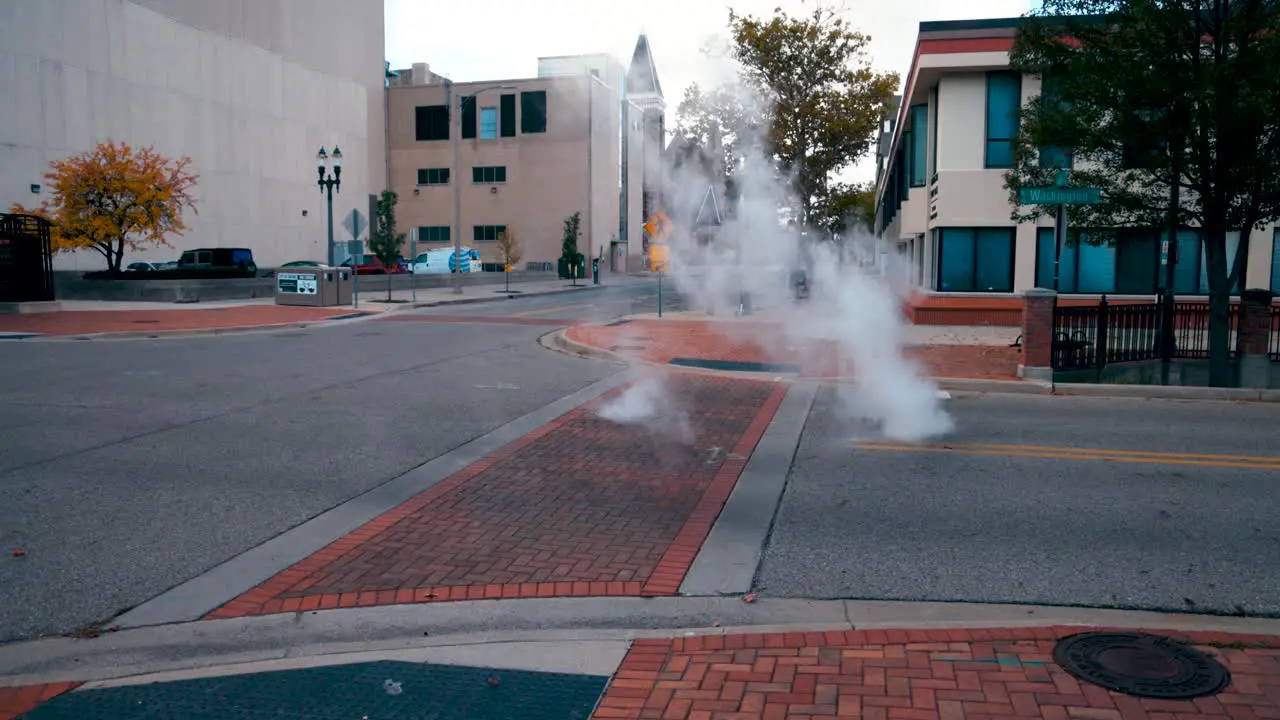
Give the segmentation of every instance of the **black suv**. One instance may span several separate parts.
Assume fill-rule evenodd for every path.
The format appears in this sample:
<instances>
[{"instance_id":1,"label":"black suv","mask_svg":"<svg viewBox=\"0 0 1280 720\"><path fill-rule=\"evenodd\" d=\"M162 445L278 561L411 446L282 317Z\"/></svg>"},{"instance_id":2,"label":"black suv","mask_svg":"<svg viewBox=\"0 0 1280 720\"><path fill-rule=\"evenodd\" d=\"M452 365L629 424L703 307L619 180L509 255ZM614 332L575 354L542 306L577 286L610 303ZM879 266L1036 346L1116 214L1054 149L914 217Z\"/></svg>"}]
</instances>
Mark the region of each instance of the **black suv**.
<instances>
[{"instance_id":1,"label":"black suv","mask_svg":"<svg viewBox=\"0 0 1280 720\"><path fill-rule=\"evenodd\" d=\"M201 274L223 276L256 277L257 267L251 250L243 248L209 248L183 251L178 263L178 271L195 271Z\"/></svg>"}]
</instances>

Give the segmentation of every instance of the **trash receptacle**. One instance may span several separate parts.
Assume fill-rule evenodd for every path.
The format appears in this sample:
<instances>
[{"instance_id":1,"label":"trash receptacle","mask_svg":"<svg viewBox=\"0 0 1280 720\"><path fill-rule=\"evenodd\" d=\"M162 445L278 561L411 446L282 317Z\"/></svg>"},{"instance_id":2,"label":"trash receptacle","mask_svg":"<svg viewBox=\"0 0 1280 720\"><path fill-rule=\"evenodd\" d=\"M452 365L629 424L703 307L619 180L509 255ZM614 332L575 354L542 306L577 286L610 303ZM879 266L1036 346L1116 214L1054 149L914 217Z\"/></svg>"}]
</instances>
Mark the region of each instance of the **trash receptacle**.
<instances>
[{"instance_id":1,"label":"trash receptacle","mask_svg":"<svg viewBox=\"0 0 1280 720\"><path fill-rule=\"evenodd\" d=\"M592 270L593 284L599 285L600 283L599 258L592 258Z\"/></svg>"},{"instance_id":2,"label":"trash receptacle","mask_svg":"<svg viewBox=\"0 0 1280 720\"><path fill-rule=\"evenodd\" d=\"M324 307L343 305L351 302L353 281L350 270L346 268L316 267L290 272L277 272L276 279L275 301L277 305Z\"/></svg>"}]
</instances>

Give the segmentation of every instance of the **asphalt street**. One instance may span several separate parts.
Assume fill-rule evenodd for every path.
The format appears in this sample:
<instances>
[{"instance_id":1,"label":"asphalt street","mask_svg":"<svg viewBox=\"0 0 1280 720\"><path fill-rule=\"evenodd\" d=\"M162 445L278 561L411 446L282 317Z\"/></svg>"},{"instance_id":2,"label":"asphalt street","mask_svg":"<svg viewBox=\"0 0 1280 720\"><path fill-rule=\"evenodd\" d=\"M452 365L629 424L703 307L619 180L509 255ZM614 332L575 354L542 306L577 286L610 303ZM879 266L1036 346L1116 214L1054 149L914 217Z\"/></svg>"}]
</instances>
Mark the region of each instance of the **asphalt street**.
<instances>
[{"instance_id":1,"label":"asphalt street","mask_svg":"<svg viewBox=\"0 0 1280 720\"><path fill-rule=\"evenodd\" d=\"M535 342L547 326L367 321L315 329L196 338L0 343L0 498L0 641L75 630L115 615L326 510L493 429L616 372L616 367L547 351ZM457 315L598 318L646 309L647 282L618 279L610 286L576 295L500 300L416 312Z\"/></svg>"},{"instance_id":2,"label":"asphalt street","mask_svg":"<svg viewBox=\"0 0 1280 720\"><path fill-rule=\"evenodd\" d=\"M939 447L906 449L876 440L872 430L847 417L833 389L821 390L806 426L756 583L761 596L861 599L1014 602L1225 613L1280 615L1280 452L1276 442L1280 406L1269 404L1003 395L959 396L949 402L958 430ZM1125 451L1101 458L1096 450Z\"/></svg>"}]
</instances>

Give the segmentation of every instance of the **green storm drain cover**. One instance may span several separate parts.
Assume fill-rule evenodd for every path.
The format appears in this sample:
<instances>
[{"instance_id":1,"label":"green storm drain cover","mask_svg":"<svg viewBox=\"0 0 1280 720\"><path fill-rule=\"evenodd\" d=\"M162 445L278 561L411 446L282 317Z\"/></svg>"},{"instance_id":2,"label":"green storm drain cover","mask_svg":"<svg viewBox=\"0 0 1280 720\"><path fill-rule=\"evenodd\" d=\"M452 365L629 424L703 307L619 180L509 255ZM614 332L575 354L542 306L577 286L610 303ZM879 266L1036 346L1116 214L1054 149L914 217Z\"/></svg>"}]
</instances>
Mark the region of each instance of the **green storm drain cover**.
<instances>
[{"instance_id":1,"label":"green storm drain cover","mask_svg":"<svg viewBox=\"0 0 1280 720\"><path fill-rule=\"evenodd\" d=\"M99 689L64 694L24 716L26 720L348 720L588 720L608 680L602 676L574 675L384 661L369 663L281 671Z\"/></svg>"}]
</instances>

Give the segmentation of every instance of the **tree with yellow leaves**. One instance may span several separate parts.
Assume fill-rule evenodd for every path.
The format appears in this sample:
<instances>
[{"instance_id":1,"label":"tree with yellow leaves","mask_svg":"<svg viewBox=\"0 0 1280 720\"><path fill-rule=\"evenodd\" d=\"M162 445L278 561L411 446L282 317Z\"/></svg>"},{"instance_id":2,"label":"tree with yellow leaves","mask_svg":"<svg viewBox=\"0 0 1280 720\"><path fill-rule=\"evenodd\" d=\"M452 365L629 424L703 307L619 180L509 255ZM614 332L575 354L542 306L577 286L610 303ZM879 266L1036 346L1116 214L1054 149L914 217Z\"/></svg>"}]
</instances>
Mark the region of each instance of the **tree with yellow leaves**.
<instances>
[{"instance_id":1,"label":"tree with yellow leaves","mask_svg":"<svg viewBox=\"0 0 1280 720\"><path fill-rule=\"evenodd\" d=\"M108 272L119 272L126 249L137 250L149 245L171 246L167 237L183 234L187 228L183 216L185 210L197 211L191 191L199 178L187 170L191 158L169 159L149 147L136 149L127 144L107 141L93 149L52 163L45 178L50 188L50 198L36 208L29 209L15 203L10 212L41 216L50 221L54 251L64 251L91 248L105 256Z\"/></svg>"}]
</instances>

